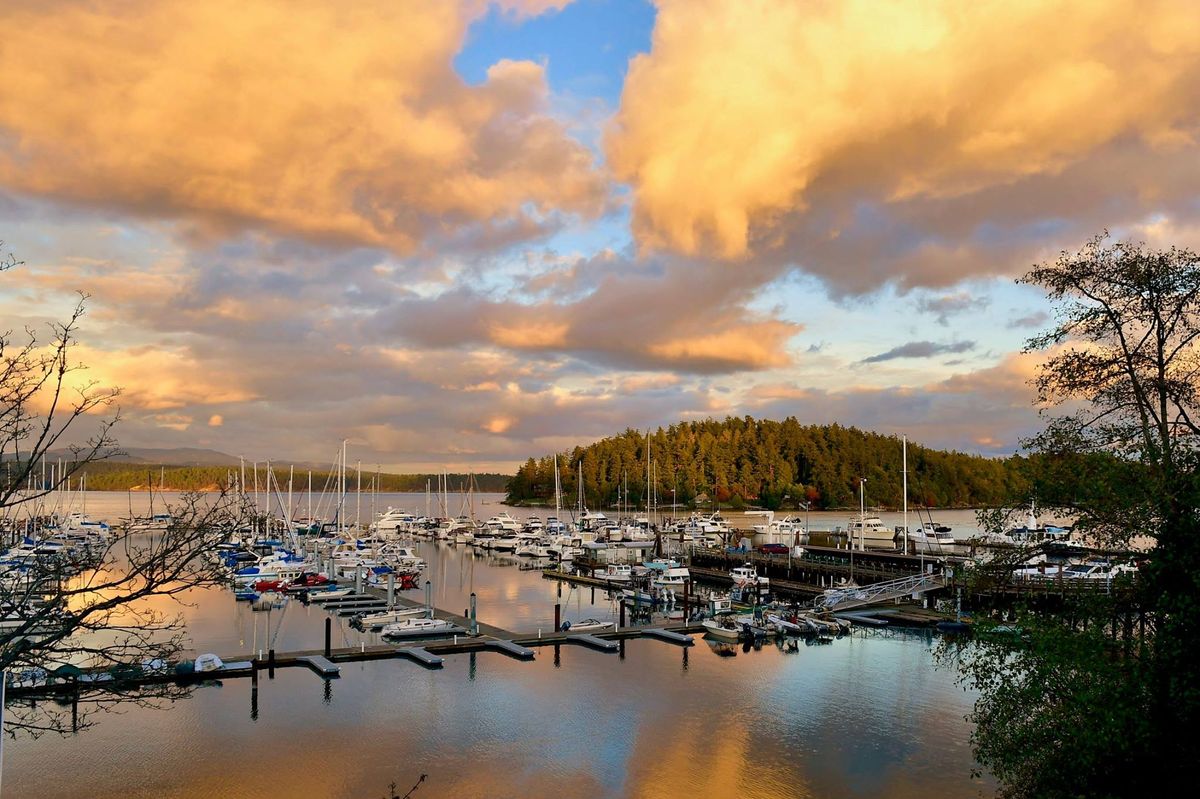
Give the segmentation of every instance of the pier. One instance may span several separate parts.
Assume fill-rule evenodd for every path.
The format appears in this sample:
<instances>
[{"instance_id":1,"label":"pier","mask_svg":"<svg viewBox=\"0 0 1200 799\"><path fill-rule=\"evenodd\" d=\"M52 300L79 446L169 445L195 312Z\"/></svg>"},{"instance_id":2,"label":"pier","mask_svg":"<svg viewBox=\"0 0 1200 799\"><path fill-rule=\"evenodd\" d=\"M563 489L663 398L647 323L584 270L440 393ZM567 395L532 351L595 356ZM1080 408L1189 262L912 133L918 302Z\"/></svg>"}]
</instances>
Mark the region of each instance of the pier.
<instances>
[{"instance_id":1,"label":"pier","mask_svg":"<svg viewBox=\"0 0 1200 799\"><path fill-rule=\"evenodd\" d=\"M384 659L406 659L430 669L442 668L445 655L491 651L521 660L533 660L536 655L535 648L571 644L609 653L623 652L623 641L643 637L685 647L693 642L689 635L705 633L703 625L682 625L663 627L634 626L600 633L507 633L508 638L495 638L485 634L477 636L455 635L428 639L400 645L392 644L283 652L269 651L266 657L235 655L222 659L222 667L210 671L177 673L172 670L155 672L114 674L107 672L89 672L70 678L47 677L32 684L13 683L7 689L11 696L67 695L102 685L105 690L171 684L187 685L248 676L256 682L264 669L272 678L276 669L303 667L326 680L339 678L341 664Z\"/></svg>"}]
</instances>

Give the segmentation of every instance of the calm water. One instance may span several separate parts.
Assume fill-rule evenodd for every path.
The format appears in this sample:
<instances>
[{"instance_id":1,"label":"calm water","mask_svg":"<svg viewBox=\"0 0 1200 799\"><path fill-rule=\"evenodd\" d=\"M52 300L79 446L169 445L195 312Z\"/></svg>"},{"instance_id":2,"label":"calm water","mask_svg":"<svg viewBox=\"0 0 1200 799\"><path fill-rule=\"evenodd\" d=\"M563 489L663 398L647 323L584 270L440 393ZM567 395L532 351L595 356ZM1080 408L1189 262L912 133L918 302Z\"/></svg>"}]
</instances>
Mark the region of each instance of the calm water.
<instances>
[{"instance_id":1,"label":"calm water","mask_svg":"<svg viewBox=\"0 0 1200 799\"><path fill-rule=\"evenodd\" d=\"M326 684L305 669L278 670L273 681L263 676L256 694L247 678L204 687L163 710L135 708L95 717L97 725L73 737L9 740L4 747L3 795L27 797L364 797L383 797L392 781L404 792L423 772L430 776L415 797L696 797L973 796L990 794L991 783L974 781L965 720L972 698L933 664L928 636L894 631L861 631L833 643L786 653L771 645L722 658L702 639L691 650L645 640L629 641L622 657L571 647L540 649L534 662L518 662L496 653L450 656L439 672L400 660L343 665L341 678ZM559 584L487 557L428 542L422 548L439 607L462 610L472 589L478 593L481 620L521 631L550 628ZM224 592L194 593L185 609L196 649L230 655L249 651L269 635L278 649L321 645L325 613L294 602L269 614L251 612ZM613 608L607 596L562 588L566 615L608 615ZM340 625L334 638L344 646L371 639ZM113 516L125 513L127 499L113 496ZM88 509L105 516L95 497Z\"/></svg>"}]
</instances>

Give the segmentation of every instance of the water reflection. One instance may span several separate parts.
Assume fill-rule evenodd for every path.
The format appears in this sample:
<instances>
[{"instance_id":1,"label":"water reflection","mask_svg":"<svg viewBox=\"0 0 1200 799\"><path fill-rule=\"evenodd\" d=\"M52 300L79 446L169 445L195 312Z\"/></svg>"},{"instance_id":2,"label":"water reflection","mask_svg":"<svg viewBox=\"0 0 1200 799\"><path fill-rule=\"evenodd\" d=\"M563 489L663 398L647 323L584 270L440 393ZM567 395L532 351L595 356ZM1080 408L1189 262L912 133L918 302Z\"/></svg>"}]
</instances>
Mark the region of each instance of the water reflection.
<instances>
[{"instance_id":1,"label":"water reflection","mask_svg":"<svg viewBox=\"0 0 1200 799\"><path fill-rule=\"evenodd\" d=\"M495 653L449 655L438 672L399 659L344 664L337 686L299 668L199 688L166 710L130 709L100 718L95 728L71 738L20 739L5 744L5 790L15 797L271 797L290 794L336 797L382 797L391 782L410 786L422 772L431 775L421 790L431 796L679 797L960 796L990 788L972 782L966 715L972 699L933 665L929 637L886 629L855 632L828 645L790 646L772 641L746 647L701 639L690 649L650 640L621 641L617 655L571 646L541 648L533 662L520 662ZM551 628L555 601L567 617L613 618L614 606L605 591L577 589L463 549L427 542L421 545L438 606L458 612L478 593L480 620L512 630ZM324 611L293 601L278 610L256 614L224 592L196 594L186 611L197 649L231 655L259 649L318 648L324 644ZM377 640L333 619L334 645L353 646Z\"/></svg>"}]
</instances>

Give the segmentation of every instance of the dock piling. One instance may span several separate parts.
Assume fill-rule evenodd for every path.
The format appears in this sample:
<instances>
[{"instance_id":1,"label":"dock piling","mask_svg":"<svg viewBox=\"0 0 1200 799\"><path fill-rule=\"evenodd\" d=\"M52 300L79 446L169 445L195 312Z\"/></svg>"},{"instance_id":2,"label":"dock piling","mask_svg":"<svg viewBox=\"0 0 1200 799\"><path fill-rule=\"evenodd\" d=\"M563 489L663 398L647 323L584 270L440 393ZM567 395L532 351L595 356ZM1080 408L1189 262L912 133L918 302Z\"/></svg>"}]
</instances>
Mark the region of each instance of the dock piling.
<instances>
[{"instance_id":1,"label":"dock piling","mask_svg":"<svg viewBox=\"0 0 1200 799\"><path fill-rule=\"evenodd\" d=\"M362 568L360 566L355 568L355 594L362 594L363 582Z\"/></svg>"},{"instance_id":2,"label":"dock piling","mask_svg":"<svg viewBox=\"0 0 1200 799\"><path fill-rule=\"evenodd\" d=\"M328 659L331 655L331 636L332 618L326 615L325 622L324 655Z\"/></svg>"},{"instance_id":3,"label":"dock piling","mask_svg":"<svg viewBox=\"0 0 1200 799\"><path fill-rule=\"evenodd\" d=\"M275 659L275 652L274 648L270 648L268 654L268 673L270 679L274 679Z\"/></svg>"},{"instance_id":4,"label":"dock piling","mask_svg":"<svg viewBox=\"0 0 1200 799\"><path fill-rule=\"evenodd\" d=\"M619 619L618 630L625 628L626 624L626 611L625 604L623 601L619 603Z\"/></svg>"},{"instance_id":5,"label":"dock piling","mask_svg":"<svg viewBox=\"0 0 1200 799\"><path fill-rule=\"evenodd\" d=\"M425 598L426 618L433 619L432 590L432 585L430 580L425 580Z\"/></svg>"},{"instance_id":6,"label":"dock piling","mask_svg":"<svg viewBox=\"0 0 1200 799\"><path fill-rule=\"evenodd\" d=\"M554 606L554 630L557 631L561 630L561 604L557 603ZM561 583L559 583L560 587Z\"/></svg>"},{"instance_id":7,"label":"dock piling","mask_svg":"<svg viewBox=\"0 0 1200 799\"><path fill-rule=\"evenodd\" d=\"M475 592L471 592L470 597L470 611L469 615L470 619L470 631L471 635L478 635L479 631L478 627L477 612L477 597Z\"/></svg>"},{"instance_id":8,"label":"dock piling","mask_svg":"<svg viewBox=\"0 0 1200 799\"><path fill-rule=\"evenodd\" d=\"M395 605L395 576L394 572L390 572L387 576L387 604L390 609Z\"/></svg>"}]
</instances>

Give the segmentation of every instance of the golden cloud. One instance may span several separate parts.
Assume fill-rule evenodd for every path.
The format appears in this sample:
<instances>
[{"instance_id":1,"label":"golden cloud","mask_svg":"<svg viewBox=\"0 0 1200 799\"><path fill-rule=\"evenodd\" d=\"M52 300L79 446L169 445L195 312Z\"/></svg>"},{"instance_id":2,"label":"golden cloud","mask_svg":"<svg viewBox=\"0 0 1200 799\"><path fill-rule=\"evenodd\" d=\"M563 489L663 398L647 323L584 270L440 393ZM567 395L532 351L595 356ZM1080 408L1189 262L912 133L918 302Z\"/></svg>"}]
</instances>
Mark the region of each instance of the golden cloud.
<instances>
[{"instance_id":1,"label":"golden cloud","mask_svg":"<svg viewBox=\"0 0 1200 799\"><path fill-rule=\"evenodd\" d=\"M649 345L648 352L669 362L676 361L694 364L701 363L727 366L742 369L761 369L786 365L791 362L785 348L787 339L797 331L796 325L784 322L770 321L748 324L716 332L683 337Z\"/></svg>"},{"instance_id":2,"label":"golden cloud","mask_svg":"<svg viewBox=\"0 0 1200 799\"><path fill-rule=\"evenodd\" d=\"M200 231L260 226L287 234L411 251L429 235L452 235L490 226L537 232L551 212L597 213L607 191L587 149L544 111L549 95L541 65L504 61L492 66L483 85L467 86L451 65L471 18L487 9L484 3L423 0L345 4L327 0L206 1L89 1L3 4L0 17L6 36L0 59L0 185L27 194L195 221ZM535 13L562 2L507 2L513 14Z\"/></svg>"},{"instance_id":3,"label":"golden cloud","mask_svg":"<svg viewBox=\"0 0 1200 799\"><path fill-rule=\"evenodd\" d=\"M490 326L489 333L492 341L501 346L515 349L534 348L554 348L564 346L569 328L568 324L561 322L537 321L519 321L515 322L496 322Z\"/></svg>"},{"instance_id":4,"label":"golden cloud","mask_svg":"<svg viewBox=\"0 0 1200 799\"><path fill-rule=\"evenodd\" d=\"M1096 154L1116 143L1132 142L1139 152L1195 152L1197 77L1200 73L1200 18L1193 3L1180 0L1119 0L986 2L878 0L800 4L785 0L660 0L651 52L632 61L617 118L606 139L606 153L618 177L634 186L634 229L642 246L739 259L772 249L804 220L806 250L829 248L854 222L862 201L883 207L908 201L962 198L1038 176L1053 177L1086 158L1109 158L1109 168L1091 170L1117 183L1133 180L1112 166L1122 153ZM842 245L840 268L873 255ZM907 229L932 226L928 219L904 219ZM850 197L833 210L830 197Z\"/></svg>"},{"instance_id":5,"label":"golden cloud","mask_svg":"<svg viewBox=\"0 0 1200 799\"><path fill-rule=\"evenodd\" d=\"M165 348L145 347L123 350L99 350L79 344L72 355L88 365L88 369L74 374L75 382L94 381L101 386L122 388L118 403L125 410L164 412L194 405L246 402L257 398L253 392L239 385L235 375L230 373L215 373L184 352ZM182 418L162 413L154 419L159 421L166 420L175 425L184 423Z\"/></svg>"}]
</instances>

